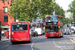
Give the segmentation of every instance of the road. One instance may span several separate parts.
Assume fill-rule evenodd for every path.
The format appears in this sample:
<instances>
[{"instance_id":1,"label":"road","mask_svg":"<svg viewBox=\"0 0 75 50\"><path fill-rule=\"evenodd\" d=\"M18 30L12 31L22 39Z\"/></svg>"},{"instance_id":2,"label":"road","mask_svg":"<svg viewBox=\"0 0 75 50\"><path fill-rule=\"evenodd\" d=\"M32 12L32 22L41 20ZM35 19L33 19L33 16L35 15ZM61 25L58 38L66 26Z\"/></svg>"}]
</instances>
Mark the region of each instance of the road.
<instances>
[{"instance_id":1,"label":"road","mask_svg":"<svg viewBox=\"0 0 75 50\"><path fill-rule=\"evenodd\" d=\"M23 43L12 44L10 41L2 42L0 44L0 50L75 50L75 43L71 41L72 40L68 38L64 38L71 35L66 35L62 38L48 38L50 39L47 38L43 35L44 36L32 37L32 42L30 43L25 42Z\"/></svg>"}]
</instances>

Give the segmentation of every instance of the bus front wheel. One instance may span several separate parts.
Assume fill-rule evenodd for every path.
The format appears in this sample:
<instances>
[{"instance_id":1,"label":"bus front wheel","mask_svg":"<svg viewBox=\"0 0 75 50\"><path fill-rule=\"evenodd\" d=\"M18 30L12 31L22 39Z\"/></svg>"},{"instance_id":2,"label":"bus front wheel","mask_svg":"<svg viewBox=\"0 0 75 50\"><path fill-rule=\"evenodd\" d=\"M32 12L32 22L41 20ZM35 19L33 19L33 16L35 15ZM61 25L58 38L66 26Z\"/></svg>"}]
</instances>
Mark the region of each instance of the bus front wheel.
<instances>
[{"instance_id":1,"label":"bus front wheel","mask_svg":"<svg viewBox=\"0 0 75 50\"><path fill-rule=\"evenodd\" d=\"M12 42L12 44L15 44L15 42Z\"/></svg>"},{"instance_id":2,"label":"bus front wheel","mask_svg":"<svg viewBox=\"0 0 75 50\"><path fill-rule=\"evenodd\" d=\"M48 36L47 38L49 38Z\"/></svg>"},{"instance_id":3,"label":"bus front wheel","mask_svg":"<svg viewBox=\"0 0 75 50\"><path fill-rule=\"evenodd\" d=\"M31 43L31 41L28 41L28 43Z\"/></svg>"}]
</instances>

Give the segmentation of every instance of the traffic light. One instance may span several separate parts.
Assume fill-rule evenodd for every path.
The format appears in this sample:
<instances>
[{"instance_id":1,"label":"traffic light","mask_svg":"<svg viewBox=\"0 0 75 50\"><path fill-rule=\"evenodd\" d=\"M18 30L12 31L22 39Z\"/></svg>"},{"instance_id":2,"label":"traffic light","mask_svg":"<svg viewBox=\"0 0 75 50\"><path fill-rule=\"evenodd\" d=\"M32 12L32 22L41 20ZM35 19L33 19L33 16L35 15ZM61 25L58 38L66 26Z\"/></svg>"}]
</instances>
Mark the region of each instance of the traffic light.
<instances>
[{"instance_id":1,"label":"traffic light","mask_svg":"<svg viewBox=\"0 0 75 50\"><path fill-rule=\"evenodd\" d=\"M1 40L1 20L0 22L0 42Z\"/></svg>"}]
</instances>

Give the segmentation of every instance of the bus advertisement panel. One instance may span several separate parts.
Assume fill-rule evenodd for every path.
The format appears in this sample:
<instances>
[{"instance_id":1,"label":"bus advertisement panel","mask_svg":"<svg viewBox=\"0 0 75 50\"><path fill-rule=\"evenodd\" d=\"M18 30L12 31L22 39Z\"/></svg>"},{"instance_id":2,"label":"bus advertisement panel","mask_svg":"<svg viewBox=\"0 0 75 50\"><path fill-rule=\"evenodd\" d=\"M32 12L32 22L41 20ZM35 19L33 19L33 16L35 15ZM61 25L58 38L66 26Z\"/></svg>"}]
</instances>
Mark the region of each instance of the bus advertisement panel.
<instances>
[{"instance_id":1,"label":"bus advertisement panel","mask_svg":"<svg viewBox=\"0 0 75 50\"><path fill-rule=\"evenodd\" d=\"M62 18L62 16L56 15L46 15L45 18L45 37L49 38L50 37L63 37L63 23L61 22L59 22L59 18Z\"/></svg>"},{"instance_id":2,"label":"bus advertisement panel","mask_svg":"<svg viewBox=\"0 0 75 50\"><path fill-rule=\"evenodd\" d=\"M12 22L10 26L10 33L11 35L10 39L12 43L16 42L17 41L29 41L30 43L31 39L30 30L30 26L29 22Z\"/></svg>"}]
</instances>

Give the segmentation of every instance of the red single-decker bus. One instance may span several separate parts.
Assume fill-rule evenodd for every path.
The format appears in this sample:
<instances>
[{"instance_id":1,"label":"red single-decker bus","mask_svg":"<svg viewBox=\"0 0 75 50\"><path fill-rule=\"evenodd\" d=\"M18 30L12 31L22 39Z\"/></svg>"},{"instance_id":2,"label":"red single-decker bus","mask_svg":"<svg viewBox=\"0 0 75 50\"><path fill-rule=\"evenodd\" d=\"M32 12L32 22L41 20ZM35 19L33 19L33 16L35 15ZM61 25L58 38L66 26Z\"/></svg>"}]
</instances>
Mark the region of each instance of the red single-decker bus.
<instances>
[{"instance_id":1,"label":"red single-decker bus","mask_svg":"<svg viewBox=\"0 0 75 50\"><path fill-rule=\"evenodd\" d=\"M26 41L31 42L30 27L30 23L28 22L12 22L10 25L10 32L11 38L10 36L10 41L13 43L17 41L17 42L20 41Z\"/></svg>"}]
</instances>

